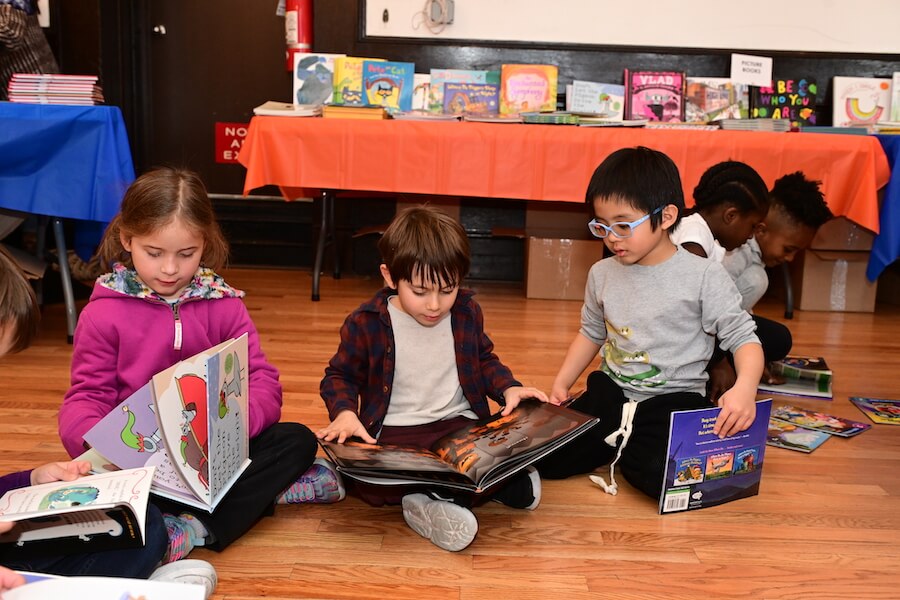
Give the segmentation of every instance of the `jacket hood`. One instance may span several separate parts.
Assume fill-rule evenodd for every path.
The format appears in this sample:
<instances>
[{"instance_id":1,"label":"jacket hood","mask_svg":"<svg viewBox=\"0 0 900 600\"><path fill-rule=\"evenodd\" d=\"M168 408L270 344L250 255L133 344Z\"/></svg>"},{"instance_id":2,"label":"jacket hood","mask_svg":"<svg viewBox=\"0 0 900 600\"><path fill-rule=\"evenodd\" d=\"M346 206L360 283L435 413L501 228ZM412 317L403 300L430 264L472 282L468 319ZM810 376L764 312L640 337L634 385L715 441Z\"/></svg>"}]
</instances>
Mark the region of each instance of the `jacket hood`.
<instances>
[{"instance_id":1,"label":"jacket hood","mask_svg":"<svg viewBox=\"0 0 900 600\"><path fill-rule=\"evenodd\" d=\"M119 295L136 298L157 300L167 302L164 298L147 286L139 277L134 269L130 269L121 264L117 263L113 266L113 271L99 277L95 284L91 299L98 297L112 297ZM211 269L201 266L195 274L192 280L177 299L178 303L191 299L203 299L240 298L245 297L245 292L232 287L225 282L223 278Z\"/></svg>"}]
</instances>

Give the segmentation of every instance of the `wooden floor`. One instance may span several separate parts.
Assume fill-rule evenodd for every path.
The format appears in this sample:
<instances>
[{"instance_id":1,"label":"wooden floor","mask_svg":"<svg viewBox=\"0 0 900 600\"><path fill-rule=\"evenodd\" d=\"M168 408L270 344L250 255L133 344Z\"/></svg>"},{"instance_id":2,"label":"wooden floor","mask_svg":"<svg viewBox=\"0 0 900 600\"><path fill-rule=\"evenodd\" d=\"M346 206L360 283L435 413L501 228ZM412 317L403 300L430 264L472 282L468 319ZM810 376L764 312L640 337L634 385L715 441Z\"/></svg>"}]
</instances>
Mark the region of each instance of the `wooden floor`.
<instances>
[{"instance_id":1,"label":"wooden floor","mask_svg":"<svg viewBox=\"0 0 900 600\"><path fill-rule=\"evenodd\" d=\"M225 552L195 551L193 556L214 562L220 577L216 598L452 599L611 598L626 599L669 598L827 599L900 598L900 427L878 425L854 439L832 439L811 455L769 447L759 496L692 513L658 516L654 502L632 490L622 478L620 495L609 497L583 477L544 483L542 505L534 512L512 510L495 504L476 509L481 531L472 545L460 553L444 552L407 529L397 507L372 508L352 497L337 505L280 507ZM322 302L311 303L309 271L232 270L225 273L231 284L243 288L269 358L280 368L285 389L283 420L300 421L314 429L326 424L327 414L317 392L324 366L338 344L338 329L345 315L378 289L376 280L323 278ZM57 436L56 411L67 385L70 348L65 342L64 312L62 305L47 307L41 341L23 354L4 358L0 394L0 471L7 472L66 457ZM880 305L875 315L799 312L791 322L796 352L824 355L835 370L835 401L799 401L841 416L865 419L848 401L848 395L900 398L896 366L900 351L900 308ZM578 324L580 302L526 300L520 285L476 283L487 329L501 357L524 383L547 390ZM780 319L782 307L769 302L758 313Z\"/></svg>"}]
</instances>

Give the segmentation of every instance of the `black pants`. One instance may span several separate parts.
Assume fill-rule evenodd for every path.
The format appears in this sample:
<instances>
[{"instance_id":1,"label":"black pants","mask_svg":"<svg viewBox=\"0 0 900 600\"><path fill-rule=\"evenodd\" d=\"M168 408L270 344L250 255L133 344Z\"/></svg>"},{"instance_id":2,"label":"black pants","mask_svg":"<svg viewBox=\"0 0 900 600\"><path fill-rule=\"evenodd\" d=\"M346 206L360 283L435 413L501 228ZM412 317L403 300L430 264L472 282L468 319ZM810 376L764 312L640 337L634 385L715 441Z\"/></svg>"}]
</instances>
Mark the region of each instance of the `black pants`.
<instances>
[{"instance_id":1,"label":"black pants","mask_svg":"<svg viewBox=\"0 0 900 600\"><path fill-rule=\"evenodd\" d=\"M589 376L585 392L570 407L600 419L598 425L535 464L541 476L548 479L561 479L577 474L588 473L611 462L615 457L621 436L613 447L607 444L603 439L620 427L623 406L627 401L621 388L603 372L595 371ZM631 485L654 498L658 498L663 486L667 453L670 413L677 411L711 407L709 400L701 394L689 392L677 392L652 397L640 402L634 415L632 432L618 463L622 474Z\"/></svg>"},{"instance_id":2,"label":"black pants","mask_svg":"<svg viewBox=\"0 0 900 600\"><path fill-rule=\"evenodd\" d=\"M276 423L250 440L250 465L224 497L212 514L207 513L182 504L157 497L154 502L164 512L177 515L183 512L187 512L197 517L214 537L214 542L206 547L220 551L244 534L261 518L273 514L276 497L303 474L311 466L317 451L316 437L306 426L296 423Z\"/></svg>"},{"instance_id":3,"label":"black pants","mask_svg":"<svg viewBox=\"0 0 900 600\"><path fill-rule=\"evenodd\" d=\"M792 336L790 330L784 325L776 321L755 315L751 315L757 326L756 333L762 345L766 363L783 359L790 352L792 345Z\"/></svg>"}]
</instances>

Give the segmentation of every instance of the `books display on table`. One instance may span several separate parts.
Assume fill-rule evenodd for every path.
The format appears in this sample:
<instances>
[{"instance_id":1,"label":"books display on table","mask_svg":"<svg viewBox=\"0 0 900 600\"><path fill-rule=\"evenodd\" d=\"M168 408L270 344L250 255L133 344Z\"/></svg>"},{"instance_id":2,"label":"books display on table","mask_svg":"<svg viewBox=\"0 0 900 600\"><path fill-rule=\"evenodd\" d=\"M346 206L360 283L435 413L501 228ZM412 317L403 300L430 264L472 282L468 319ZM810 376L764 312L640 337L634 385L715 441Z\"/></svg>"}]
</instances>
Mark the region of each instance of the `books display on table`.
<instances>
[{"instance_id":1,"label":"books display on table","mask_svg":"<svg viewBox=\"0 0 900 600\"><path fill-rule=\"evenodd\" d=\"M497 415L477 420L457 431L442 437L429 450L354 442L338 443L320 442L325 452L342 474L354 480L377 485L400 485L425 484L479 494L490 489L594 426L598 420L571 409L533 400L524 400L508 417Z\"/></svg>"},{"instance_id":2,"label":"books display on table","mask_svg":"<svg viewBox=\"0 0 900 600\"><path fill-rule=\"evenodd\" d=\"M817 91L817 84L815 78L782 78L773 80L771 87L762 87L752 86L750 93L750 119L789 119L792 129L804 125L817 125L816 103Z\"/></svg>"},{"instance_id":3,"label":"books display on table","mask_svg":"<svg viewBox=\"0 0 900 600\"><path fill-rule=\"evenodd\" d=\"M891 79L864 77L852 77L834 76L832 83L832 95L833 101L832 124L837 127L844 127L876 124L876 122L888 119L891 113Z\"/></svg>"},{"instance_id":4,"label":"books display on table","mask_svg":"<svg viewBox=\"0 0 900 600\"><path fill-rule=\"evenodd\" d=\"M563 112L524 112L519 114L524 123L539 124L570 125L578 125L580 121L579 116L571 113Z\"/></svg>"},{"instance_id":5,"label":"books display on table","mask_svg":"<svg viewBox=\"0 0 900 600\"><path fill-rule=\"evenodd\" d=\"M643 118L652 121L676 121L683 122L685 118L685 100L686 82L685 73L681 71L636 71L624 69L625 93L625 119Z\"/></svg>"},{"instance_id":6,"label":"books display on table","mask_svg":"<svg viewBox=\"0 0 900 600\"><path fill-rule=\"evenodd\" d=\"M60 481L10 490L0 498L0 522L16 522L16 527L0 536L0 558L57 555L142 547L145 542L145 525L150 488L154 472L152 466L88 476L67 482Z\"/></svg>"},{"instance_id":7,"label":"books display on table","mask_svg":"<svg viewBox=\"0 0 900 600\"><path fill-rule=\"evenodd\" d=\"M749 86L735 82L729 78L707 77L687 77L685 112L685 120L689 122L713 122L725 119L746 119L749 115Z\"/></svg>"},{"instance_id":8,"label":"books display on table","mask_svg":"<svg viewBox=\"0 0 900 600\"><path fill-rule=\"evenodd\" d=\"M705 508L758 494L764 463L767 425L772 404L771 400L757 401L755 421L745 430L721 439L712 431L721 409L716 407L678 412L671 413L666 466L663 487L658 506L660 514Z\"/></svg>"},{"instance_id":9,"label":"books display on table","mask_svg":"<svg viewBox=\"0 0 900 600\"><path fill-rule=\"evenodd\" d=\"M646 123L646 128L651 129L676 129L702 131L717 130L721 128L717 122L680 122L672 121L668 122L656 121L650 121Z\"/></svg>"},{"instance_id":10,"label":"books display on table","mask_svg":"<svg viewBox=\"0 0 900 600\"><path fill-rule=\"evenodd\" d=\"M833 374L824 359L820 357L787 356L780 361L770 363L769 368L773 375L778 375L784 378L785 382L781 384L773 384L762 382L757 386L761 392L782 395L803 396L826 399L832 399L832 386Z\"/></svg>"},{"instance_id":11,"label":"books display on table","mask_svg":"<svg viewBox=\"0 0 900 600\"><path fill-rule=\"evenodd\" d=\"M523 118L518 114L505 114L483 113L467 113L462 116L462 120L471 122L492 123L523 123Z\"/></svg>"},{"instance_id":12,"label":"books display on table","mask_svg":"<svg viewBox=\"0 0 900 600\"><path fill-rule=\"evenodd\" d=\"M623 119L625 104L625 89L623 85L576 80L566 87L566 111L574 113L580 116L593 116L599 118L603 118L614 121Z\"/></svg>"},{"instance_id":13,"label":"books display on table","mask_svg":"<svg viewBox=\"0 0 900 600\"><path fill-rule=\"evenodd\" d=\"M579 115L579 121L578 125L582 127L643 127L648 124L648 119L639 119L607 120L609 119L587 117Z\"/></svg>"},{"instance_id":14,"label":"books display on table","mask_svg":"<svg viewBox=\"0 0 900 600\"><path fill-rule=\"evenodd\" d=\"M870 419L877 424L881 424L900 425L900 400L882 399L862 397L850 397L850 402L858 408Z\"/></svg>"},{"instance_id":15,"label":"books display on table","mask_svg":"<svg viewBox=\"0 0 900 600\"><path fill-rule=\"evenodd\" d=\"M482 114L494 114L499 113L499 85L491 83L460 83L447 81L443 85L444 113L455 114L477 113Z\"/></svg>"},{"instance_id":16,"label":"books display on table","mask_svg":"<svg viewBox=\"0 0 900 600\"><path fill-rule=\"evenodd\" d=\"M458 114L454 114L436 113L425 110L414 110L407 112L398 112L391 115L392 119L398 120L438 121L459 121L462 115Z\"/></svg>"},{"instance_id":17,"label":"books display on table","mask_svg":"<svg viewBox=\"0 0 900 600\"><path fill-rule=\"evenodd\" d=\"M556 110L558 78L558 68L554 65L530 64L503 64L501 68L500 85L500 114L510 114L528 112L547 112Z\"/></svg>"},{"instance_id":18,"label":"books display on table","mask_svg":"<svg viewBox=\"0 0 900 600\"><path fill-rule=\"evenodd\" d=\"M414 63L377 60L367 60L363 62L362 77L362 83L363 99L366 104L372 106L383 106L388 113L412 111L412 106L415 69Z\"/></svg>"},{"instance_id":19,"label":"books display on table","mask_svg":"<svg viewBox=\"0 0 900 600\"><path fill-rule=\"evenodd\" d=\"M719 121L720 127L724 130L753 131L788 132L791 130L791 123L789 119L724 119Z\"/></svg>"},{"instance_id":20,"label":"books display on table","mask_svg":"<svg viewBox=\"0 0 900 600\"><path fill-rule=\"evenodd\" d=\"M298 106L327 104L332 102L334 93L334 59L346 56L342 54L310 53L298 52L294 55L293 76L293 103Z\"/></svg>"},{"instance_id":21,"label":"books display on table","mask_svg":"<svg viewBox=\"0 0 900 600\"><path fill-rule=\"evenodd\" d=\"M249 464L249 427L247 371L247 333L184 360L157 374L145 385L121 403L86 433L84 439L92 447L85 458L97 465L96 453L115 468L156 467L150 491L211 513Z\"/></svg>"},{"instance_id":22,"label":"books display on table","mask_svg":"<svg viewBox=\"0 0 900 600\"><path fill-rule=\"evenodd\" d=\"M258 116L298 117L308 117L322 115L322 105L300 105L289 103L274 101L268 101L252 109L253 113Z\"/></svg>"},{"instance_id":23,"label":"books display on table","mask_svg":"<svg viewBox=\"0 0 900 600\"><path fill-rule=\"evenodd\" d=\"M345 105L332 104L322 107L322 118L329 118L356 119L370 119L379 120L388 118L388 114L383 106Z\"/></svg>"}]
</instances>

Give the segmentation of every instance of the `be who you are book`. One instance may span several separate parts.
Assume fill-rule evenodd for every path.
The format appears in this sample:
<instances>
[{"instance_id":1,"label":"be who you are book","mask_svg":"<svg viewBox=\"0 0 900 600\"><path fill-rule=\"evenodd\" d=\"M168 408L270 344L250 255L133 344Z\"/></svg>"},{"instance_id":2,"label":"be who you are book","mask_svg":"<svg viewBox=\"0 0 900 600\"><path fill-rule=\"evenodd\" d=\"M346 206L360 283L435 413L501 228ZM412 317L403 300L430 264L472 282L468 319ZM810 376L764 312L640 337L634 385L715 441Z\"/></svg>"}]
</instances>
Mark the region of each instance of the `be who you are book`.
<instances>
[{"instance_id":1,"label":"be who you are book","mask_svg":"<svg viewBox=\"0 0 900 600\"><path fill-rule=\"evenodd\" d=\"M705 508L758 494L764 459L768 425L772 404L771 400L757 402L755 420L749 428L732 436L721 439L712 431L721 409L715 408L676 412L671 414L669 443L664 484L659 503L659 513L665 513Z\"/></svg>"}]
</instances>

